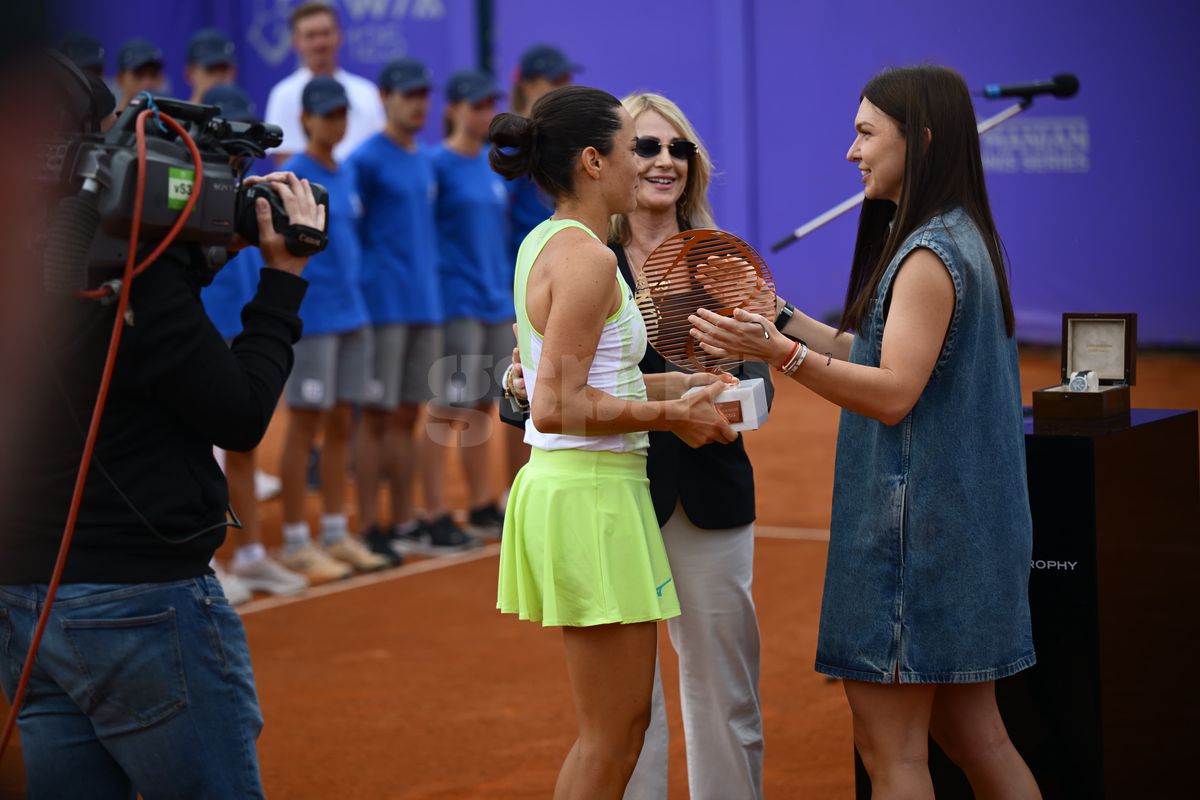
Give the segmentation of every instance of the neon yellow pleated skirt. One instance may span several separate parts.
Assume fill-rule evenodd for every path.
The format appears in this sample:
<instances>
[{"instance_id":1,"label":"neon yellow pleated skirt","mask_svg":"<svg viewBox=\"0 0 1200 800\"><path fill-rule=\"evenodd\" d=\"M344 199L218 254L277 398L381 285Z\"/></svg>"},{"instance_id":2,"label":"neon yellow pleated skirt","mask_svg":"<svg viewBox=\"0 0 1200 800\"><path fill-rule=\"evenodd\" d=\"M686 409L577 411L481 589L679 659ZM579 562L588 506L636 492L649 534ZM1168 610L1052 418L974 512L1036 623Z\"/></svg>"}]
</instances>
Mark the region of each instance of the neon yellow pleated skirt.
<instances>
[{"instance_id":1,"label":"neon yellow pleated skirt","mask_svg":"<svg viewBox=\"0 0 1200 800\"><path fill-rule=\"evenodd\" d=\"M500 560L497 607L501 611L549 626L578 626L655 621L679 616L680 610L663 542L650 496L645 457L638 454L575 450L547 451L533 448L529 462L520 470L511 489L506 510Z\"/></svg>"}]
</instances>

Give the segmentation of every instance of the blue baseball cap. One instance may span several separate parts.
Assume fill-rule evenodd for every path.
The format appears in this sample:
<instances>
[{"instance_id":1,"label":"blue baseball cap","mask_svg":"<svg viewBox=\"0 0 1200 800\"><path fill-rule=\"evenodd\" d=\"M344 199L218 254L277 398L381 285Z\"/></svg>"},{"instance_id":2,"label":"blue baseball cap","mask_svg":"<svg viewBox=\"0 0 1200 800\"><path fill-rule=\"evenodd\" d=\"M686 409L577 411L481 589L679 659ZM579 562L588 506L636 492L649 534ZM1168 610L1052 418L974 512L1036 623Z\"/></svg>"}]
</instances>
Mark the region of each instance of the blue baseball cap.
<instances>
[{"instance_id":1,"label":"blue baseball cap","mask_svg":"<svg viewBox=\"0 0 1200 800\"><path fill-rule=\"evenodd\" d=\"M223 64L235 64L235 45L222 31L212 28L207 28L196 32L189 41L187 52L187 61L188 65L205 67Z\"/></svg>"},{"instance_id":2,"label":"blue baseball cap","mask_svg":"<svg viewBox=\"0 0 1200 800\"><path fill-rule=\"evenodd\" d=\"M502 93L496 86L492 78L488 73L477 70L462 70L452 75L447 86L447 100L452 103L464 100L471 103L475 103L488 99L500 97Z\"/></svg>"},{"instance_id":3,"label":"blue baseball cap","mask_svg":"<svg viewBox=\"0 0 1200 800\"><path fill-rule=\"evenodd\" d=\"M105 51L101 41L85 33L76 31L66 34L60 42L59 50L81 69L103 69L105 65Z\"/></svg>"},{"instance_id":4,"label":"blue baseball cap","mask_svg":"<svg viewBox=\"0 0 1200 800\"><path fill-rule=\"evenodd\" d=\"M426 65L416 59L404 57L390 61L382 68L378 81L378 87L386 91L399 91L404 92L431 87L431 73Z\"/></svg>"},{"instance_id":5,"label":"blue baseball cap","mask_svg":"<svg viewBox=\"0 0 1200 800\"><path fill-rule=\"evenodd\" d=\"M230 84L220 84L212 87L206 91L201 100L204 105L214 105L219 107L223 118L234 121L247 122L257 121L255 105L247 93L238 86Z\"/></svg>"},{"instance_id":6,"label":"blue baseball cap","mask_svg":"<svg viewBox=\"0 0 1200 800\"><path fill-rule=\"evenodd\" d=\"M325 76L319 76L314 78L304 87L302 95L302 107L304 112L317 115L324 115L343 108L348 108L350 104L345 90L341 83L331 77Z\"/></svg>"},{"instance_id":7,"label":"blue baseball cap","mask_svg":"<svg viewBox=\"0 0 1200 800\"><path fill-rule=\"evenodd\" d=\"M163 65L163 54L161 49L146 39L135 38L127 41L118 52L117 62L118 70L123 71L134 70L152 64Z\"/></svg>"},{"instance_id":8,"label":"blue baseball cap","mask_svg":"<svg viewBox=\"0 0 1200 800\"><path fill-rule=\"evenodd\" d=\"M561 50L551 45L536 45L526 50L522 55L519 62L520 78L525 79L540 77L555 79L582 71L583 67L569 60Z\"/></svg>"}]
</instances>

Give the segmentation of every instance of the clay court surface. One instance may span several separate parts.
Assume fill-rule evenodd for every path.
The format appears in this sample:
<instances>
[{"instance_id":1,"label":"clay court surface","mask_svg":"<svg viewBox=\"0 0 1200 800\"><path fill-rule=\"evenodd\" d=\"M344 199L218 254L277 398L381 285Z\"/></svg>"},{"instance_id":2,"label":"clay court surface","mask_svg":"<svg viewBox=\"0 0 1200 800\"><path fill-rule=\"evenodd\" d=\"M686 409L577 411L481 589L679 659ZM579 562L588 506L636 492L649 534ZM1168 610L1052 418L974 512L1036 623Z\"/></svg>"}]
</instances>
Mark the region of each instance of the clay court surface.
<instances>
[{"instance_id":1,"label":"clay court surface","mask_svg":"<svg viewBox=\"0 0 1200 800\"><path fill-rule=\"evenodd\" d=\"M498 544L464 556L412 562L396 570L318 588L295 600L259 599L243 607L266 724L259 746L267 796L292 800L312 798L549 798L560 761L573 740L575 727L558 631L500 616L494 608ZM831 499L837 410L789 380L781 381L768 426L747 436L757 478L758 518L754 587L762 638L762 692L766 743L765 786L768 798L850 798L853 791L850 718L841 687L812 672ZM1200 358L1168 353L1141 357L1132 402L1139 407L1200 408ZM664 630L662 660L671 722L671 791L674 798L687 797L675 664ZM1029 404L1031 389L1058 383L1058 350L1029 350L1022 354L1024 401ZM12 751L0 766L0 798L23 797L19 752ZM286 415L280 411L261 451L266 466L277 465ZM280 542L279 503L263 504L264 534L270 547ZM451 505L461 507L466 498L456 463L450 466ZM319 509L315 495L310 499L313 522Z\"/></svg>"}]
</instances>

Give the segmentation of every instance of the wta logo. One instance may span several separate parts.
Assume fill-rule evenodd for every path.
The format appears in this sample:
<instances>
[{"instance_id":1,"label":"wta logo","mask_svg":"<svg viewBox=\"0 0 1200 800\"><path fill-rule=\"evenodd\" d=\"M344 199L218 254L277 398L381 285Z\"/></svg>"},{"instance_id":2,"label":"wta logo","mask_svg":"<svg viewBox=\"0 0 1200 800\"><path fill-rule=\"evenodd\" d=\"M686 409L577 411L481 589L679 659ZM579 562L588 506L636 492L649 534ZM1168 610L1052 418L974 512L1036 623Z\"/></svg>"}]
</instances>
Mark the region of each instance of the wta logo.
<instances>
[{"instance_id":1,"label":"wta logo","mask_svg":"<svg viewBox=\"0 0 1200 800\"><path fill-rule=\"evenodd\" d=\"M381 63L408 51L401 24L404 20L443 20L446 15L445 0L343 0L332 5L338 9L345 43L352 60L369 63ZM290 15L296 0L254 0L245 40L267 65L280 66L291 52Z\"/></svg>"}]
</instances>

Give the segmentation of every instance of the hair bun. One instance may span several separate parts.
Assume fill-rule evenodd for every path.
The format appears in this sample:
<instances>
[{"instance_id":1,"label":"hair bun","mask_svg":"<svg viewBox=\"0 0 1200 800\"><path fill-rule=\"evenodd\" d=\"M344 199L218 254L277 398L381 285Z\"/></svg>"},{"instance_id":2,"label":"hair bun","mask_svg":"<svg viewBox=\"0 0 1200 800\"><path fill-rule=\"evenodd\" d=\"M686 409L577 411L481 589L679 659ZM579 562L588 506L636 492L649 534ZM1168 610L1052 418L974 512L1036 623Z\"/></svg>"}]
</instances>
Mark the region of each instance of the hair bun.
<instances>
[{"instance_id":1,"label":"hair bun","mask_svg":"<svg viewBox=\"0 0 1200 800\"><path fill-rule=\"evenodd\" d=\"M620 102L610 94L590 87L564 86L549 92L535 102L528 118L510 112L497 115L490 124L488 139L493 146L489 153L490 163L496 172L509 179L530 176L540 189L556 200L573 194L580 153L589 147L606 156L614 149L616 133L621 129Z\"/></svg>"},{"instance_id":2,"label":"hair bun","mask_svg":"<svg viewBox=\"0 0 1200 800\"><path fill-rule=\"evenodd\" d=\"M533 161L534 139L534 123L529 118L513 113L506 112L497 115L491 122L488 133L488 140L493 146L489 155L489 160L494 170L507 179L512 179L530 174Z\"/></svg>"}]
</instances>

